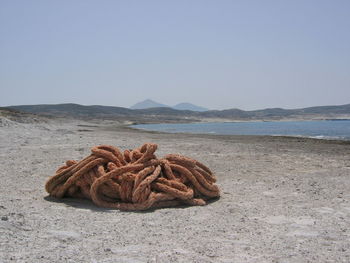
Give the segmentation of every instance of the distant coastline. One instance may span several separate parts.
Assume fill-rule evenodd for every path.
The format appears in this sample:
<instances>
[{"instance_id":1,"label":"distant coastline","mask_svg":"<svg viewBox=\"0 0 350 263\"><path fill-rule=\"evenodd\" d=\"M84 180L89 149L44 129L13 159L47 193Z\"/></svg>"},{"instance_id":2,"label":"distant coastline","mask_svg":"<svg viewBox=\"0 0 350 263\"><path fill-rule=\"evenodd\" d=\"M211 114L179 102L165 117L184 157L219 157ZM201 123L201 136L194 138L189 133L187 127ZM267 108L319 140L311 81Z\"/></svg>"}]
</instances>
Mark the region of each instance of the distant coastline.
<instances>
[{"instance_id":1,"label":"distant coastline","mask_svg":"<svg viewBox=\"0 0 350 263\"><path fill-rule=\"evenodd\" d=\"M3 109L47 116L84 119L90 120L93 119L103 119L112 120L122 123L132 123L136 124L145 123L181 123L204 122L233 122L256 121L286 121L333 120L340 119L345 120L350 119L350 104L335 106L322 106L299 109L289 109L273 108L250 111L246 111L238 109L217 110L201 111L181 110L165 107L142 109L132 109L120 107L95 105L88 106L70 103L64 104L21 105L5 107Z\"/></svg>"}]
</instances>

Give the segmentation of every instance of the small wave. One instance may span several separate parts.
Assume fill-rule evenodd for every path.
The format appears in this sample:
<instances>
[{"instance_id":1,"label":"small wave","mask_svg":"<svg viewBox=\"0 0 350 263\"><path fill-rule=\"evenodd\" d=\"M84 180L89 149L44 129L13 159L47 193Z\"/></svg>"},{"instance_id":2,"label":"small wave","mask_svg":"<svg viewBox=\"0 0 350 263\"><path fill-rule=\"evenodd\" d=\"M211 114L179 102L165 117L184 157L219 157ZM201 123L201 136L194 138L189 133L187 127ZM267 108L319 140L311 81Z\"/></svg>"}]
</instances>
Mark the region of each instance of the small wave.
<instances>
[{"instance_id":1,"label":"small wave","mask_svg":"<svg viewBox=\"0 0 350 263\"><path fill-rule=\"evenodd\" d=\"M342 136L329 136L320 135L316 136L309 136L307 137L317 139L330 140L350 140L350 138L349 138Z\"/></svg>"},{"instance_id":2,"label":"small wave","mask_svg":"<svg viewBox=\"0 0 350 263\"><path fill-rule=\"evenodd\" d=\"M279 134L271 134L271 136L278 136L276 137L283 136L291 137L304 138L308 138L324 140L350 140L350 137L338 136L332 136L318 135L314 136L306 135L297 135Z\"/></svg>"},{"instance_id":3,"label":"small wave","mask_svg":"<svg viewBox=\"0 0 350 263\"><path fill-rule=\"evenodd\" d=\"M326 139L327 138L327 136L324 136L324 135L318 135L318 136L309 136L310 138L315 138L315 139ZM329 136L328 137L329 137Z\"/></svg>"}]
</instances>

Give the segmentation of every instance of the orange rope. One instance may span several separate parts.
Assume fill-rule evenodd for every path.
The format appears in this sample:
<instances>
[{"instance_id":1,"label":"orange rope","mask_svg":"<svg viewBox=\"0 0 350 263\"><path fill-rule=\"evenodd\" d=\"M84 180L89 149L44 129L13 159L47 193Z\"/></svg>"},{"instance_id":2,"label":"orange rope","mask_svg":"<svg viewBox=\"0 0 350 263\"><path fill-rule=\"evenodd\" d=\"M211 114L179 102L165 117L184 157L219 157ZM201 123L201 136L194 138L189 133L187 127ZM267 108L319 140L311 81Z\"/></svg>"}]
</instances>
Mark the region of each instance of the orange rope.
<instances>
[{"instance_id":1,"label":"orange rope","mask_svg":"<svg viewBox=\"0 0 350 263\"><path fill-rule=\"evenodd\" d=\"M157 148L156 144L147 143L139 148L132 150L126 150L122 153L117 147L106 145L95 146L91 150L91 155L80 161L68 160L65 165L59 168L54 176L47 181L45 188L50 195L57 198L70 197L85 198L90 199L98 206L123 210L143 210L160 207L169 207L183 204L194 205L206 205L206 200L220 196L219 189L215 183L216 179L210 169L203 164L191 158L175 154L170 154L159 160L154 154Z\"/></svg>"}]
</instances>

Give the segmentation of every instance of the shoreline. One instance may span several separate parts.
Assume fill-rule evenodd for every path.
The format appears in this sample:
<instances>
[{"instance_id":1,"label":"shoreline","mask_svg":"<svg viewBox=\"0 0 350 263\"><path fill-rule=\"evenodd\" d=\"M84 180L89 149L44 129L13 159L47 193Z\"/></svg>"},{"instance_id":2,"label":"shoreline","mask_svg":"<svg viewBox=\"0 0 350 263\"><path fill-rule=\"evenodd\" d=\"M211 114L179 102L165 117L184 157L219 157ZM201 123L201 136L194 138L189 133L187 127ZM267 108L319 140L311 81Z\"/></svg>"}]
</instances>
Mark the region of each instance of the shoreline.
<instances>
[{"instance_id":1,"label":"shoreline","mask_svg":"<svg viewBox=\"0 0 350 263\"><path fill-rule=\"evenodd\" d=\"M158 124L179 124L202 123L234 123L267 122L296 122L321 121L350 121L350 116L329 117L323 116L324 117L312 118L283 118L271 119L267 118L263 119L240 119L218 118L200 118L194 121L191 120L193 119L186 119L168 122L160 122L158 121L152 122L132 121L130 125L135 125Z\"/></svg>"},{"instance_id":2,"label":"shoreline","mask_svg":"<svg viewBox=\"0 0 350 263\"><path fill-rule=\"evenodd\" d=\"M262 137L268 137L289 138L310 139L314 140L329 141L337 141L342 142L346 144L350 144L350 138L348 139L336 137L333 137L321 136L325 138L318 138L319 136L294 135L262 135L232 134L224 134L212 133L180 132L170 132L164 131L150 130L142 128L133 127L131 126L138 125L154 125L152 124L132 124L130 125L129 124L125 125L125 129L126 128L134 130L147 132L154 133L175 134L196 135L201 135L222 136L243 136L254 137L256 136L261 138ZM193 124L202 123L200 122L195 122L191 123L175 123L178 124ZM157 124L171 125L173 123L154 123ZM332 120L323 120L326 121L334 121ZM237 122L231 122L234 123L239 123ZM211 123L215 123L217 122L213 122ZM223 122L218 122L221 123Z\"/></svg>"}]
</instances>

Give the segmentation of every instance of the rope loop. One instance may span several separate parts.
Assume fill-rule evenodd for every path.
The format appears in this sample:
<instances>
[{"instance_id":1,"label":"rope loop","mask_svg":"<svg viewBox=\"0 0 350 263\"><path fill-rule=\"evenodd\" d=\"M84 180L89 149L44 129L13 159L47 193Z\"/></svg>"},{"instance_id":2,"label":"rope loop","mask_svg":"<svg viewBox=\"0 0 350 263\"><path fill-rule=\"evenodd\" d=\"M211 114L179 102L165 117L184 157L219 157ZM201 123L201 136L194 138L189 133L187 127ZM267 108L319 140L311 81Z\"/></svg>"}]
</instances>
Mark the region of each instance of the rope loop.
<instances>
[{"instance_id":1,"label":"rope loop","mask_svg":"<svg viewBox=\"0 0 350 263\"><path fill-rule=\"evenodd\" d=\"M56 174L49 179L45 186L47 192L52 196L58 198L68 197L85 198L90 199L98 206L123 210L144 210L152 208L167 207L182 205L205 205L208 199L219 197L220 193L214 174L208 167L198 161L188 157L177 154L169 154L159 160L155 155L158 145L151 143L145 143L141 147L131 150L120 151L116 146L102 145L92 147L90 155L79 161L69 160L62 166L57 169Z\"/></svg>"}]
</instances>

